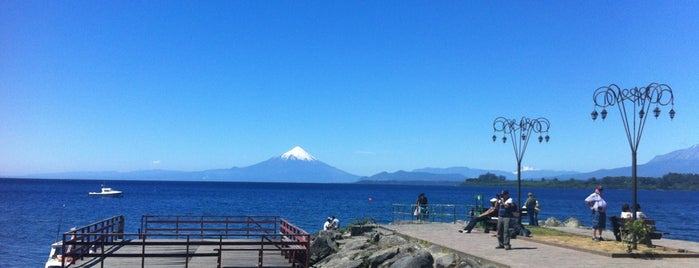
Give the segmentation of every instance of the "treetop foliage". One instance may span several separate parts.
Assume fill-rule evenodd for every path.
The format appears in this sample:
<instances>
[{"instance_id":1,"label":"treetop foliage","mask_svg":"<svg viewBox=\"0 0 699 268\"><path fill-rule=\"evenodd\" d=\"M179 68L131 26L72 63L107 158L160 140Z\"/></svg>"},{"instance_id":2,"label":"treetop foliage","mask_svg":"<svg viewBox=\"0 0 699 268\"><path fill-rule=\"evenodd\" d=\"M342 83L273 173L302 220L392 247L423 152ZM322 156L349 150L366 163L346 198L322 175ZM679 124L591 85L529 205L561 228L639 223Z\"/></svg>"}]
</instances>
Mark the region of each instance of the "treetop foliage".
<instances>
[{"instance_id":1,"label":"treetop foliage","mask_svg":"<svg viewBox=\"0 0 699 268\"><path fill-rule=\"evenodd\" d=\"M607 189L631 189L633 186L633 179L629 176L619 176L613 177L609 176L598 179L593 177L586 180L576 180L572 178L565 180L560 180L557 178L548 179L544 178L537 180L532 179L522 180L522 186L527 187L550 188L593 188L597 185L602 185ZM646 177L638 177L637 184L638 189L651 190L699 190L699 174L691 174L669 173L660 178ZM507 181L504 176L498 176L491 173L481 174L478 178L470 178L461 183L462 186L512 186L517 184L517 181Z\"/></svg>"}]
</instances>

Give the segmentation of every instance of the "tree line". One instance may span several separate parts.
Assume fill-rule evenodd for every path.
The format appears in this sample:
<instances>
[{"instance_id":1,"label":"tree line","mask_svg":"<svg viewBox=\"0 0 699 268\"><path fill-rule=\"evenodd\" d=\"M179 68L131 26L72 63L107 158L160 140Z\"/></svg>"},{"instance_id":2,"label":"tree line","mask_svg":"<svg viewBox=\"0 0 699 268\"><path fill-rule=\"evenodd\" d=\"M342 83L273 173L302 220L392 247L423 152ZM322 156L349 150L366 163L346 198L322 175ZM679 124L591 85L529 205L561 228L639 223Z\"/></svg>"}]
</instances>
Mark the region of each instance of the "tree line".
<instances>
[{"instance_id":1,"label":"tree line","mask_svg":"<svg viewBox=\"0 0 699 268\"><path fill-rule=\"evenodd\" d=\"M601 178L590 178L586 180L578 180L571 178L567 180L559 180L558 178L524 179L521 181L522 187L555 188L593 188L597 185L602 185L608 189L632 189L633 185L633 179L629 176L609 176ZM699 174L669 173L660 178L654 177L637 177L637 185L638 189L651 190L699 190ZM518 181L507 181L506 177L497 175L490 173L485 173L476 178L470 178L461 183L462 186L516 186Z\"/></svg>"}]
</instances>

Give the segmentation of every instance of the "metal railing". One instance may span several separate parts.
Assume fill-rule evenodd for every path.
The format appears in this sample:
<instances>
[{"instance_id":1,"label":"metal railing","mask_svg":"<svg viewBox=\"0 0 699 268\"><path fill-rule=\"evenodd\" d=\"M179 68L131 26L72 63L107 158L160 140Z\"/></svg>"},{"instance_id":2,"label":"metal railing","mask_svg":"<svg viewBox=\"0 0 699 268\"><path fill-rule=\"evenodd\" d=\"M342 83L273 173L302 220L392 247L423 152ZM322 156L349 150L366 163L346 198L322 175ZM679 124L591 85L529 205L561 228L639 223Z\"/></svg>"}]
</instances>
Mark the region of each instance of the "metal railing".
<instances>
[{"instance_id":1,"label":"metal railing","mask_svg":"<svg viewBox=\"0 0 699 268\"><path fill-rule=\"evenodd\" d=\"M141 258L141 267L145 267L145 258L183 258L187 268L192 257L217 257L217 266L222 267L222 255L224 251L258 251L258 267L263 267L263 251L278 251L291 262L292 267L309 267L310 255L310 234L278 216L220 216L198 215L147 215L142 217L141 227L138 233L123 233L123 216L118 216L63 234L63 246L75 249L91 249L83 250L64 251L72 261L63 263L61 267L69 267L77 260L89 257L96 258L102 267L106 258ZM156 249L165 246L177 247L176 253L168 252L154 252L147 249L156 247ZM208 253L196 253L196 246L213 246L213 251ZM120 254L119 249L128 247L132 249ZM111 228L116 225L120 228Z\"/></svg>"},{"instance_id":2,"label":"metal railing","mask_svg":"<svg viewBox=\"0 0 699 268\"><path fill-rule=\"evenodd\" d=\"M275 234L278 228L279 216L229 216L207 215L143 215L141 219L141 228L138 230L144 234L154 233L159 234L194 235L198 235L202 238L223 236L226 237L243 235L254 236L262 234Z\"/></svg>"},{"instance_id":3,"label":"metal railing","mask_svg":"<svg viewBox=\"0 0 699 268\"><path fill-rule=\"evenodd\" d=\"M85 255L89 254L92 249L102 247L104 244L119 240L123 238L125 220L123 215L119 215L84 226L72 229L62 234L62 242L61 249L62 255L60 259L62 267L68 267L79 259L83 259Z\"/></svg>"},{"instance_id":4,"label":"metal railing","mask_svg":"<svg viewBox=\"0 0 699 268\"><path fill-rule=\"evenodd\" d=\"M392 206L392 222L419 220L430 222L447 222L456 223L457 220L468 220L473 214L478 215L483 209L483 205L453 204L429 204L427 208L427 214L423 211L419 212L424 213L424 217L421 219L415 214L416 204L408 204L394 203Z\"/></svg>"}]
</instances>

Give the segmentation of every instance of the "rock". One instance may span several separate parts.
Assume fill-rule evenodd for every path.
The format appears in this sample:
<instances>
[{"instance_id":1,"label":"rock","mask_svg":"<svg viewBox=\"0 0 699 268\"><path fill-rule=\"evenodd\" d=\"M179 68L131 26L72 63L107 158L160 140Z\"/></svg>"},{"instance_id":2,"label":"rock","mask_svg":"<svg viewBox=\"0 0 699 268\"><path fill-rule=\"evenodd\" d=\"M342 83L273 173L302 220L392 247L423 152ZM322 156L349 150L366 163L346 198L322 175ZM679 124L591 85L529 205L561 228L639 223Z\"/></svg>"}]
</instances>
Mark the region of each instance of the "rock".
<instances>
[{"instance_id":1,"label":"rock","mask_svg":"<svg viewBox=\"0 0 699 268\"><path fill-rule=\"evenodd\" d=\"M453 265L457 260L457 256L453 253L433 253L434 263L434 267L437 268L442 268L453 267Z\"/></svg>"},{"instance_id":2,"label":"rock","mask_svg":"<svg viewBox=\"0 0 699 268\"><path fill-rule=\"evenodd\" d=\"M321 266L314 265L313 267L337 268L360 268L365 267L362 260L358 259L353 260L351 259L345 259L337 258L329 261Z\"/></svg>"},{"instance_id":3,"label":"rock","mask_svg":"<svg viewBox=\"0 0 699 268\"><path fill-rule=\"evenodd\" d=\"M341 245L343 248L343 250L352 250L363 249L367 244L367 240L363 238L359 238L355 239L351 239L348 241L343 242Z\"/></svg>"},{"instance_id":4,"label":"rock","mask_svg":"<svg viewBox=\"0 0 699 268\"><path fill-rule=\"evenodd\" d=\"M379 233L377 232L375 233L371 236L371 237L370 241L373 242L378 242L380 241L380 237L381 237Z\"/></svg>"},{"instance_id":5,"label":"rock","mask_svg":"<svg viewBox=\"0 0 699 268\"><path fill-rule=\"evenodd\" d=\"M337 251L339 247L335 240L336 236L335 231L322 231L312 238L310 252L311 250L310 262L315 263Z\"/></svg>"},{"instance_id":6,"label":"rock","mask_svg":"<svg viewBox=\"0 0 699 268\"><path fill-rule=\"evenodd\" d=\"M376 252L370 256L367 260L371 268L372 267L377 267L400 253L400 249L396 247L392 247L390 248L381 250Z\"/></svg>"},{"instance_id":7,"label":"rock","mask_svg":"<svg viewBox=\"0 0 699 268\"><path fill-rule=\"evenodd\" d=\"M367 232L373 231L376 227L376 225L374 224L367 224L365 225L353 225L349 226L350 234L352 236L357 236Z\"/></svg>"},{"instance_id":8,"label":"rock","mask_svg":"<svg viewBox=\"0 0 699 268\"><path fill-rule=\"evenodd\" d=\"M452 252L437 245L424 245L424 242L411 241L399 235L381 228L376 228L356 236L349 236L350 230L343 234L338 231L324 231L312 236L311 249L311 267L318 268L439 268L498 267L491 263L482 263L482 260L476 260L467 255L462 255L457 252Z\"/></svg>"},{"instance_id":9,"label":"rock","mask_svg":"<svg viewBox=\"0 0 699 268\"><path fill-rule=\"evenodd\" d=\"M439 253L443 251L442 247L438 245L431 245L428 247L428 251L432 253L432 254Z\"/></svg>"},{"instance_id":10,"label":"rock","mask_svg":"<svg viewBox=\"0 0 699 268\"><path fill-rule=\"evenodd\" d=\"M581 225L580 221L576 219L571 217L572 218L568 218L564 223L565 226L568 227L574 227L576 228L581 226Z\"/></svg>"},{"instance_id":11,"label":"rock","mask_svg":"<svg viewBox=\"0 0 699 268\"><path fill-rule=\"evenodd\" d=\"M427 250L420 248L411 254L405 255L389 266L391 268L432 268L434 260L431 254Z\"/></svg>"},{"instance_id":12,"label":"rock","mask_svg":"<svg viewBox=\"0 0 699 268\"><path fill-rule=\"evenodd\" d=\"M388 236L381 236L378 242L379 246L385 247L390 246L395 246L402 245L407 243L407 240L402 237L396 235L392 235Z\"/></svg>"},{"instance_id":13,"label":"rock","mask_svg":"<svg viewBox=\"0 0 699 268\"><path fill-rule=\"evenodd\" d=\"M554 217L550 217L545 221L545 225L547 226L556 227L561 225L561 222L557 219Z\"/></svg>"}]
</instances>

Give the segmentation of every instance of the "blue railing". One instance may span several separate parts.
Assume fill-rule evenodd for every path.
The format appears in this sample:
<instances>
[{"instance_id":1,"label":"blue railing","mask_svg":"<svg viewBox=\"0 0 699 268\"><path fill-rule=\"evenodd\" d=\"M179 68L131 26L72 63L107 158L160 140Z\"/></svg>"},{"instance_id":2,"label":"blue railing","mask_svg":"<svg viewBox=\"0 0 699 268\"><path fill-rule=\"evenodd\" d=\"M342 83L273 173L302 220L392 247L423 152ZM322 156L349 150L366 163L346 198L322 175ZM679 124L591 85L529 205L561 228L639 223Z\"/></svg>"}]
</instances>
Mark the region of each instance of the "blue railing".
<instances>
[{"instance_id":1,"label":"blue railing","mask_svg":"<svg viewBox=\"0 0 699 268\"><path fill-rule=\"evenodd\" d=\"M473 204L429 204L427 211L429 212L420 219L415 213L417 207L415 203L409 204L396 203L392 204L392 222L405 221L416 221L439 222L447 222L456 223L457 220L468 220L473 214L478 215L486 209L482 195L475 195Z\"/></svg>"}]
</instances>

